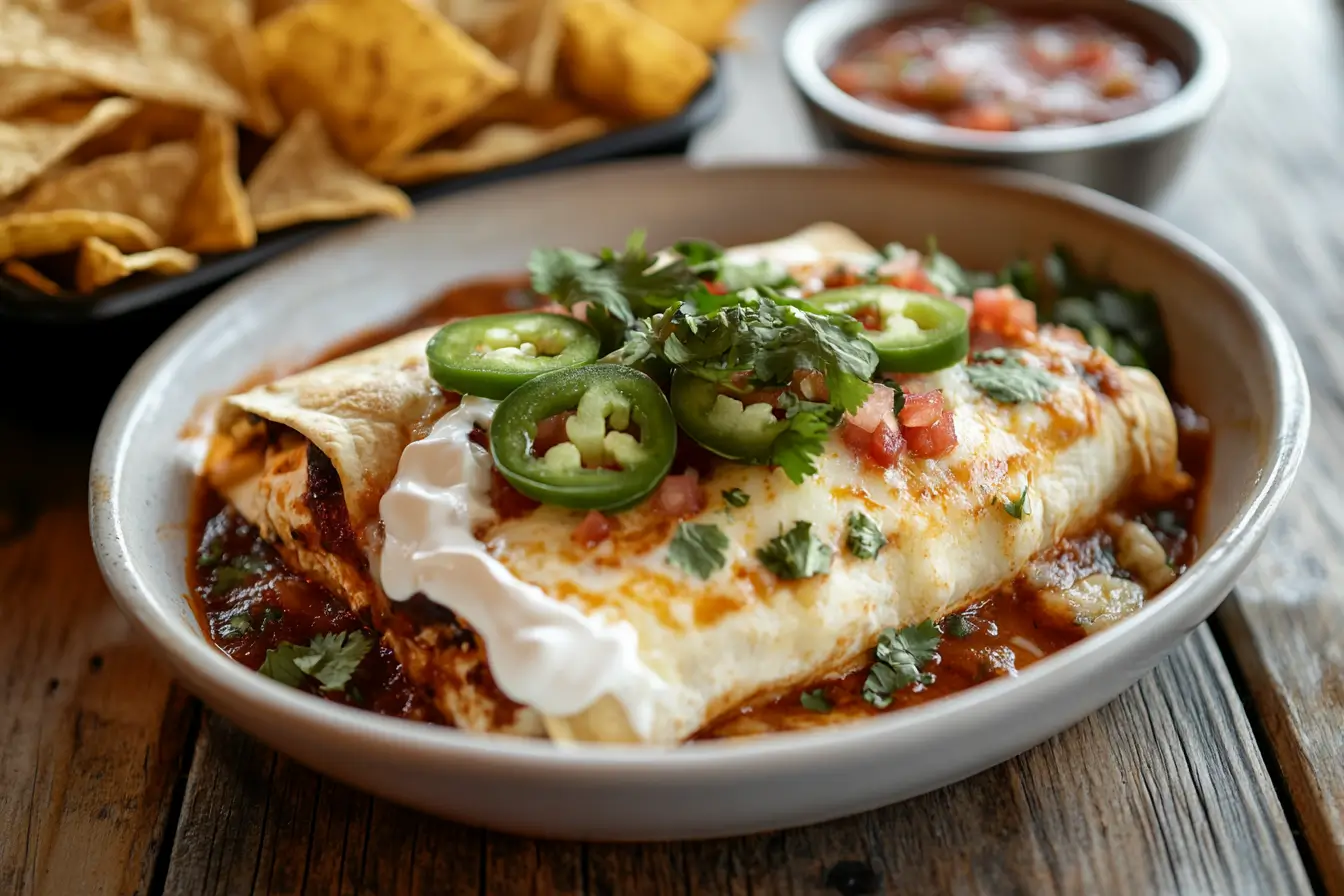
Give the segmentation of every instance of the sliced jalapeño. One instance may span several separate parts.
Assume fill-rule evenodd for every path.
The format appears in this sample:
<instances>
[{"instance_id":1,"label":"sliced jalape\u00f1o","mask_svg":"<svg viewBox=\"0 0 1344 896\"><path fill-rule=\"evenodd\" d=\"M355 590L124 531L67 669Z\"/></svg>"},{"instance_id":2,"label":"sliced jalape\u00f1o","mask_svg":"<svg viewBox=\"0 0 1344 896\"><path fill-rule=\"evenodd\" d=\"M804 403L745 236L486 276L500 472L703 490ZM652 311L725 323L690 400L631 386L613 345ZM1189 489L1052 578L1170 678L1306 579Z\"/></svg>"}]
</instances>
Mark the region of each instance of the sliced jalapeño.
<instances>
[{"instance_id":1,"label":"sliced jalape\u00f1o","mask_svg":"<svg viewBox=\"0 0 1344 896\"><path fill-rule=\"evenodd\" d=\"M748 463L768 463L773 443L790 426L787 421L775 419L773 404L766 402L744 402L742 396L722 391L719 385L677 369L672 376L670 397L673 414L685 433L702 446L723 457Z\"/></svg>"},{"instance_id":2,"label":"sliced jalape\u00f1o","mask_svg":"<svg viewBox=\"0 0 1344 896\"><path fill-rule=\"evenodd\" d=\"M865 321L864 335L877 351L879 371L895 373L927 373L950 367L965 360L970 349L968 314L958 303L930 294L881 285L865 285L824 291L810 297L809 302L824 310L849 314Z\"/></svg>"},{"instance_id":3,"label":"sliced jalape\u00f1o","mask_svg":"<svg viewBox=\"0 0 1344 896\"><path fill-rule=\"evenodd\" d=\"M524 383L542 374L592 363L599 354L599 337L587 324L568 316L541 312L520 312L466 318L445 325L430 339L426 351L431 376L446 390L493 399L502 399Z\"/></svg>"},{"instance_id":4,"label":"sliced jalape\u00f1o","mask_svg":"<svg viewBox=\"0 0 1344 896\"><path fill-rule=\"evenodd\" d=\"M543 374L515 389L497 408L489 430L490 448L497 471L519 492L539 502L577 509L618 510L633 506L652 492L668 473L677 447L676 423L662 390L646 375L621 365L592 365ZM539 457L534 449L540 423L567 414L562 426L567 439L551 446Z\"/></svg>"}]
</instances>

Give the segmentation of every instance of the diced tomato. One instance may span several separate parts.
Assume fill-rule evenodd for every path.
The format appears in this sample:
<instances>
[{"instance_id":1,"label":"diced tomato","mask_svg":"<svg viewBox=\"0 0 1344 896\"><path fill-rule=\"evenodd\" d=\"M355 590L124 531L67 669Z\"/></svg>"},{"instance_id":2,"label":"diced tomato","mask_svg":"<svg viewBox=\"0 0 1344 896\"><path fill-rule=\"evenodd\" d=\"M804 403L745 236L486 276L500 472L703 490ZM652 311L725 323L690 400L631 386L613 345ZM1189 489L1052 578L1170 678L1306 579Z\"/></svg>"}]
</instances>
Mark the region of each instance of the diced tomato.
<instances>
[{"instance_id":1,"label":"diced tomato","mask_svg":"<svg viewBox=\"0 0 1344 896\"><path fill-rule=\"evenodd\" d=\"M533 443L533 454L538 457L544 456L552 447L569 440L566 429L566 421L576 413L572 411L566 411L543 419L537 423L537 433Z\"/></svg>"},{"instance_id":2,"label":"diced tomato","mask_svg":"<svg viewBox=\"0 0 1344 896\"><path fill-rule=\"evenodd\" d=\"M971 325L973 329L995 333L1011 341L1019 339L1026 333L1035 333L1037 329L1036 307L1034 303L1020 297L1012 286L978 289L974 292Z\"/></svg>"},{"instance_id":3,"label":"diced tomato","mask_svg":"<svg viewBox=\"0 0 1344 896\"><path fill-rule=\"evenodd\" d=\"M492 506L502 519L510 519L525 515L539 506L539 502L525 496L512 487L496 469L492 468L491 473L490 496Z\"/></svg>"},{"instance_id":4,"label":"diced tomato","mask_svg":"<svg viewBox=\"0 0 1344 896\"><path fill-rule=\"evenodd\" d=\"M723 295L728 292L728 288L724 284L714 281L708 281L704 283L704 285L707 291L715 295Z\"/></svg>"},{"instance_id":5,"label":"diced tomato","mask_svg":"<svg viewBox=\"0 0 1344 896\"><path fill-rule=\"evenodd\" d=\"M863 306L853 311L852 316L856 318L863 326L866 330L879 330L883 327L880 312L876 306Z\"/></svg>"},{"instance_id":6,"label":"diced tomato","mask_svg":"<svg viewBox=\"0 0 1344 896\"><path fill-rule=\"evenodd\" d=\"M608 538L611 532L611 524L607 517L599 511L591 510L571 534L574 542L588 548L592 548Z\"/></svg>"},{"instance_id":7,"label":"diced tomato","mask_svg":"<svg viewBox=\"0 0 1344 896\"><path fill-rule=\"evenodd\" d=\"M1114 47L1109 42L1099 39L1085 39L1077 42L1073 47L1071 57L1071 63L1074 68L1083 69L1097 69L1102 68L1110 62L1114 53Z\"/></svg>"},{"instance_id":8,"label":"diced tomato","mask_svg":"<svg viewBox=\"0 0 1344 896\"><path fill-rule=\"evenodd\" d=\"M909 429L925 428L935 424L943 413L944 403L942 391L936 390L928 393L906 395L904 406L897 416L902 427Z\"/></svg>"},{"instance_id":9,"label":"diced tomato","mask_svg":"<svg viewBox=\"0 0 1344 896\"><path fill-rule=\"evenodd\" d=\"M897 429L897 422L894 410L894 392L890 387L875 383L869 396L853 415L846 415L846 420L854 426L868 433L874 433L879 426L886 425L893 430Z\"/></svg>"},{"instance_id":10,"label":"diced tomato","mask_svg":"<svg viewBox=\"0 0 1344 896\"><path fill-rule=\"evenodd\" d=\"M781 387L766 387L752 390L742 394L733 393L729 396L739 401L745 406L760 403L768 404L775 408L780 407L780 398L787 390Z\"/></svg>"},{"instance_id":11,"label":"diced tomato","mask_svg":"<svg viewBox=\"0 0 1344 896\"><path fill-rule=\"evenodd\" d=\"M546 304L539 306L535 309L537 312L558 314L567 316L571 316L570 309L556 302L547 302Z\"/></svg>"},{"instance_id":12,"label":"diced tomato","mask_svg":"<svg viewBox=\"0 0 1344 896\"><path fill-rule=\"evenodd\" d=\"M705 503L704 493L699 483L699 473L694 469L689 469L686 473L666 476L653 495L653 505L656 512L671 517L681 518L693 516L703 510Z\"/></svg>"},{"instance_id":13,"label":"diced tomato","mask_svg":"<svg viewBox=\"0 0 1344 896\"><path fill-rule=\"evenodd\" d=\"M947 123L952 126L991 132L1006 132L1016 130L1016 125L1012 115L1008 110L1000 106L991 104L983 104L966 108L954 110L946 116Z\"/></svg>"},{"instance_id":14,"label":"diced tomato","mask_svg":"<svg viewBox=\"0 0 1344 896\"><path fill-rule=\"evenodd\" d=\"M937 421L929 426L917 428L903 428L903 434L910 451L915 456L925 458L939 458L951 452L958 444L952 411L943 411Z\"/></svg>"},{"instance_id":15,"label":"diced tomato","mask_svg":"<svg viewBox=\"0 0 1344 896\"><path fill-rule=\"evenodd\" d=\"M790 390L809 401L824 402L829 401L829 390L823 373L813 370L795 370L790 383Z\"/></svg>"},{"instance_id":16,"label":"diced tomato","mask_svg":"<svg viewBox=\"0 0 1344 896\"><path fill-rule=\"evenodd\" d=\"M587 314L586 313L590 303L581 301L574 304L570 310L573 317L580 320L586 321Z\"/></svg>"},{"instance_id":17,"label":"diced tomato","mask_svg":"<svg viewBox=\"0 0 1344 896\"><path fill-rule=\"evenodd\" d=\"M922 292L939 296L940 292L922 268L917 267L912 269L895 274L887 279L888 284L899 288Z\"/></svg>"},{"instance_id":18,"label":"diced tomato","mask_svg":"<svg viewBox=\"0 0 1344 896\"><path fill-rule=\"evenodd\" d=\"M864 429L851 420L846 420L842 426L842 439L856 457L880 467L891 467L898 461L905 445L905 441L898 427L889 426L885 423L879 423L875 430L869 431Z\"/></svg>"}]
</instances>

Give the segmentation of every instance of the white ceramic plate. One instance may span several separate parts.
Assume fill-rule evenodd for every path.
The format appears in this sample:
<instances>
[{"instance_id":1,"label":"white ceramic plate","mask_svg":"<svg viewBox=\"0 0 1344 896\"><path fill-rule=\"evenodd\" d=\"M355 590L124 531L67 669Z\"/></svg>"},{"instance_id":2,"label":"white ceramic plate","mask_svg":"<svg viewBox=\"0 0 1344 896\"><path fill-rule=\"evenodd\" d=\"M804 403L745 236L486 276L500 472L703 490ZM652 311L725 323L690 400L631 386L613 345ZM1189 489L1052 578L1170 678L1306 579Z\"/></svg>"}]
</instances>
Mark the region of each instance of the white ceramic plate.
<instances>
[{"instance_id":1,"label":"white ceramic plate","mask_svg":"<svg viewBox=\"0 0 1344 896\"><path fill-rule=\"evenodd\" d=\"M385 797L458 820L526 834L602 840L649 840L729 835L817 822L889 804L968 776L1035 745L1100 707L1138 679L1217 607L1256 548L1300 461L1308 425L1308 391L1295 347L1270 305L1223 261L1150 216L1083 189L1025 175L922 167L847 158L807 167L687 168L679 161L620 163L487 188L426 205L412 221L374 223L341 232L239 279L181 320L134 366L106 413L92 462L90 506L95 547L104 573L125 611L147 631L188 686L220 713L304 764ZM823 218L845 223L872 241L920 242L934 232L944 250L968 265L993 267L1022 251L1038 254L1065 238L1088 263L1105 261L1129 283L1158 288L1174 347L1176 383L1183 397L1213 419L1216 436L1200 560L1176 584L1131 619L1007 678L910 710L827 730L665 749L618 747L557 748L548 742L483 736L387 718L322 701L257 676L206 642L184 601L185 521L192 479L178 437L204 395L219 394L268 363L291 366L347 335L407 311L453 281L473 275L517 271L535 245L618 246L633 227L646 227L651 246L694 234L730 243L770 239Z\"/></svg>"}]
</instances>

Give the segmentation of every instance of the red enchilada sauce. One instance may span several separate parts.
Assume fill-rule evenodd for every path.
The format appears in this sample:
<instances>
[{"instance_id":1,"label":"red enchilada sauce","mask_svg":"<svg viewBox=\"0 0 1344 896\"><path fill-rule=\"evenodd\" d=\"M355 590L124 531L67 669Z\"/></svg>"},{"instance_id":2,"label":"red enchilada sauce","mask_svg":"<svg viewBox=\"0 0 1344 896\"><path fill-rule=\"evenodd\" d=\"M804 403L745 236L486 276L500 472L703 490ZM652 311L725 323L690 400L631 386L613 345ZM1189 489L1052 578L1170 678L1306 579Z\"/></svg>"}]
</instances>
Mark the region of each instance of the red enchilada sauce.
<instances>
[{"instance_id":1,"label":"red enchilada sauce","mask_svg":"<svg viewBox=\"0 0 1344 896\"><path fill-rule=\"evenodd\" d=\"M1014 16L982 7L973 7L962 18L940 17L903 18L877 25L858 33L844 48L826 74L839 89L876 107L959 128L995 132L1076 126L1112 121L1150 108L1173 96L1181 87L1181 77L1172 61L1155 57L1137 38L1099 20L1085 16L1045 19Z\"/></svg>"},{"instance_id":2,"label":"red enchilada sauce","mask_svg":"<svg viewBox=\"0 0 1344 896\"><path fill-rule=\"evenodd\" d=\"M307 645L317 636L343 634L368 641L368 649L341 689L323 689L317 679L307 678L296 686L319 697L391 716L445 724L429 693L409 681L394 653L371 625L324 588L289 570L258 532L200 481L190 529L195 550L187 564L192 603L209 639L228 655L254 671L262 667L269 652L286 644ZM927 666L934 680L902 689L893 695L892 710L920 704L1017 671L1081 639L1084 632L1043 608L1031 588L1020 580L940 623L943 633L936 658ZM814 683L768 703L740 709L706 727L698 737L710 738L815 725L819 696L837 720L882 712L863 700L866 667L837 680ZM465 283L397 323L362 334L331 349L321 360L342 356L386 341L414 329L440 324L453 317L518 309L530 302L523 277ZM310 493L306 498L327 548L344 556L357 554L345 515L339 481L324 456L310 450ZM1130 514L1153 530L1179 574L1193 561L1197 496L1192 493L1169 505ZM1116 571L1109 536L1096 532L1063 545L1066 562L1080 575ZM1178 405L1181 462L1199 483L1203 480L1209 444L1206 420ZM398 606L389 624L404 627L456 621L450 612L419 597Z\"/></svg>"}]
</instances>

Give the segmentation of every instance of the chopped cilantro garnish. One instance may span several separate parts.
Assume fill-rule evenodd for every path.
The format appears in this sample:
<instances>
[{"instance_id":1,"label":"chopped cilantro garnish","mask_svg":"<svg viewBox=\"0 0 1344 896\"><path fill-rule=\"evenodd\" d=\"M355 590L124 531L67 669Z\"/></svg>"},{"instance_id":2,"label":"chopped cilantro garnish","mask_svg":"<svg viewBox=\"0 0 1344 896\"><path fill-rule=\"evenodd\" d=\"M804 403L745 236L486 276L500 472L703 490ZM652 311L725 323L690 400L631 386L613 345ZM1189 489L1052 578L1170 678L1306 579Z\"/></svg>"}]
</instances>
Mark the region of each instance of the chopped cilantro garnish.
<instances>
[{"instance_id":1,"label":"chopped cilantro garnish","mask_svg":"<svg viewBox=\"0 0 1344 896\"><path fill-rule=\"evenodd\" d=\"M733 488L735 489L723 490L722 495L726 503L732 507L739 508L747 506L750 501L750 495L741 489Z\"/></svg>"},{"instance_id":2,"label":"chopped cilantro garnish","mask_svg":"<svg viewBox=\"0 0 1344 896\"><path fill-rule=\"evenodd\" d=\"M790 424L789 428L775 439L771 451L771 463L781 468L792 482L799 485L804 478L817 472L815 460L822 452L833 428L838 422L841 416L839 409L822 403L801 401L787 393L780 398Z\"/></svg>"},{"instance_id":3,"label":"chopped cilantro garnish","mask_svg":"<svg viewBox=\"0 0 1344 896\"><path fill-rule=\"evenodd\" d=\"M1029 486L1024 486L1020 495L1014 500L1000 499L1000 503L1007 514L1014 519L1020 520L1032 513L1029 497Z\"/></svg>"},{"instance_id":4,"label":"chopped cilantro garnish","mask_svg":"<svg viewBox=\"0 0 1344 896\"><path fill-rule=\"evenodd\" d=\"M1045 370L1027 365L1016 357L986 352L976 356L976 362L966 368L970 383L993 400L1002 403L1040 402L1058 386L1056 378Z\"/></svg>"},{"instance_id":5,"label":"chopped cilantro garnish","mask_svg":"<svg viewBox=\"0 0 1344 896\"><path fill-rule=\"evenodd\" d=\"M969 617L961 614L952 614L944 619L942 629L947 636L957 639L964 639L973 633L977 627Z\"/></svg>"},{"instance_id":6,"label":"chopped cilantro garnish","mask_svg":"<svg viewBox=\"0 0 1344 896\"><path fill-rule=\"evenodd\" d=\"M283 617L283 609L268 606L262 610L262 622L261 626L263 630L271 623L280 621Z\"/></svg>"},{"instance_id":7,"label":"chopped cilantro garnish","mask_svg":"<svg viewBox=\"0 0 1344 896\"><path fill-rule=\"evenodd\" d=\"M801 579L829 572L833 551L812 533L812 523L798 520L791 529L770 540L766 545L756 551L756 556L763 565L781 579Z\"/></svg>"},{"instance_id":8,"label":"chopped cilantro garnish","mask_svg":"<svg viewBox=\"0 0 1344 896\"><path fill-rule=\"evenodd\" d=\"M226 565L216 567L210 591L211 596L217 596L246 585L251 580L268 571L270 567L265 559L252 555L234 556Z\"/></svg>"},{"instance_id":9,"label":"chopped cilantro garnish","mask_svg":"<svg viewBox=\"0 0 1344 896\"><path fill-rule=\"evenodd\" d=\"M680 523L668 547L668 562L704 581L725 565L729 539L717 526L709 524Z\"/></svg>"},{"instance_id":10,"label":"chopped cilantro garnish","mask_svg":"<svg viewBox=\"0 0 1344 896\"><path fill-rule=\"evenodd\" d=\"M222 628L222 635L226 638L238 637L253 630L253 624L247 612L238 612L226 619Z\"/></svg>"},{"instance_id":11,"label":"chopped cilantro garnish","mask_svg":"<svg viewBox=\"0 0 1344 896\"><path fill-rule=\"evenodd\" d=\"M223 548L223 538L216 536L201 546L197 558L197 565L201 567L212 567L218 564L222 558Z\"/></svg>"},{"instance_id":12,"label":"chopped cilantro garnish","mask_svg":"<svg viewBox=\"0 0 1344 896\"><path fill-rule=\"evenodd\" d=\"M899 630L892 628L884 629L879 636L875 652L876 658L863 687L863 698L879 709L888 707L897 691L916 683L927 685L934 683L934 675L920 670L936 657L942 634L931 619L922 623Z\"/></svg>"},{"instance_id":13,"label":"chopped cilantro garnish","mask_svg":"<svg viewBox=\"0 0 1344 896\"><path fill-rule=\"evenodd\" d=\"M361 631L316 635L306 647L285 641L268 651L258 672L288 686L299 687L310 677L315 680L323 691L344 691L353 673L373 645L373 640Z\"/></svg>"},{"instance_id":14,"label":"chopped cilantro garnish","mask_svg":"<svg viewBox=\"0 0 1344 896\"><path fill-rule=\"evenodd\" d=\"M825 695L824 689L819 688L811 691L804 691L800 697L800 703L806 709L813 712L825 714L831 711L832 705Z\"/></svg>"},{"instance_id":15,"label":"chopped cilantro garnish","mask_svg":"<svg viewBox=\"0 0 1344 896\"><path fill-rule=\"evenodd\" d=\"M846 544L851 554L860 559L874 559L887 541L876 521L862 512L854 511L847 517L847 527Z\"/></svg>"}]
</instances>

